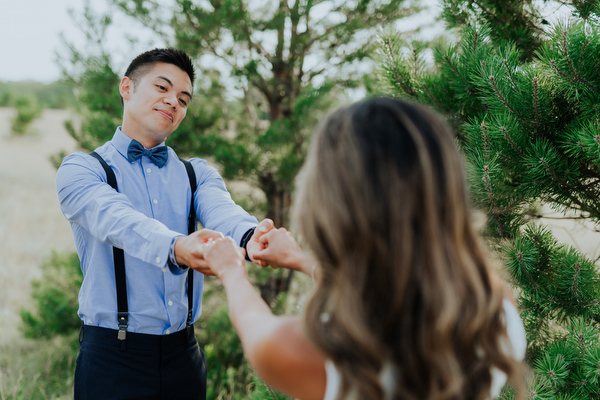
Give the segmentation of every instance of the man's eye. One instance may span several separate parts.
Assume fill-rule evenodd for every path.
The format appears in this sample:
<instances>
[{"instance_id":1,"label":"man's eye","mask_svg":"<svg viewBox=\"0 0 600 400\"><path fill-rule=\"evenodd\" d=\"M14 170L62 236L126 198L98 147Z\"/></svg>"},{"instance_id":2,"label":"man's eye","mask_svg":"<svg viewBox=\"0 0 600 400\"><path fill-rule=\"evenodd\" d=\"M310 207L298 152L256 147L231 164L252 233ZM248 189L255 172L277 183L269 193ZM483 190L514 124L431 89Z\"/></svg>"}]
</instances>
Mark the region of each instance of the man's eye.
<instances>
[{"instance_id":1,"label":"man's eye","mask_svg":"<svg viewBox=\"0 0 600 400\"><path fill-rule=\"evenodd\" d=\"M164 86L160 85L156 85L159 89L165 91L166 89Z\"/></svg>"},{"instance_id":2,"label":"man's eye","mask_svg":"<svg viewBox=\"0 0 600 400\"><path fill-rule=\"evenodd\" d=\"M187 102L182 99L180 99L181 104L185 106L187 106Z\"/></svg>"}]
</instances>

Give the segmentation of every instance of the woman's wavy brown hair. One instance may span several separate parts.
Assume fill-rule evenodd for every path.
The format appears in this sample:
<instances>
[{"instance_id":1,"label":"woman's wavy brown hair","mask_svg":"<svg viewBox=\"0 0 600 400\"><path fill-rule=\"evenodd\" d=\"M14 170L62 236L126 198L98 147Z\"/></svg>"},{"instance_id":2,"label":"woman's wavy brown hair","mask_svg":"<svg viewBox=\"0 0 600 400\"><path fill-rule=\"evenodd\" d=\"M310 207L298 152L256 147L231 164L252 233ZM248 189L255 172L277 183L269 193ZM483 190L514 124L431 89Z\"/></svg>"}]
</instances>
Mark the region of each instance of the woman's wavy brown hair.
<instances>
[{"instance_id":1,"label":"woman's wavy brown hair","mask_svg":"<svg viewBox=\"0 0 600 400\"><path fill-rule=\"evenodd\" d=\"M309 338L336 366L342 377L341 399L353 391L361 399L384 399L384 394L378 377L385 364L395 365L397 371L394 399L484 399L490 396L490 367L497 367L516 383L521 373L521 364L501 352L500 335L505 333L501 292L492 288L486 253L473 226L462 161L449 128L437 115L425 108L394 99L377 98L355 104L332 114L316 132L299 179L293 215L294 224L302 240L312 249L320 267L320 278L305 311L305 321Z\"/></svg>"}]
</instances>

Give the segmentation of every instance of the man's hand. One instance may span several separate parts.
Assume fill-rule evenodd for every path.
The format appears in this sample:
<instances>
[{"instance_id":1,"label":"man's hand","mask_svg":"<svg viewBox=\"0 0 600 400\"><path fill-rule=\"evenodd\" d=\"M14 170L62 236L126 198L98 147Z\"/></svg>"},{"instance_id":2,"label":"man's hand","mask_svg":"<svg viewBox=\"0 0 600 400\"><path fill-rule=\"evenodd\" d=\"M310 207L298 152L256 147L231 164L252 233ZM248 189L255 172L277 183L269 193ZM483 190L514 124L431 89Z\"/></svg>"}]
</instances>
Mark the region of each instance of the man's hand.
<instances>
[{"instance_id":1,"label":"man's hand","mask_svg":"<svg viewBox=\"0 0 600 400\"><path fill-rule=\"evenodd\" d=\"M223 238L223 235L219 232L208 229L203 229L184 237L177 239L174 246L175 257L177 262L204 274L208 276L213 276L216 274L209 268L204 256L207 249L207 244L215 240Z\"/></svg>"},{"instance_id":2,"label":"man's hand","mask_svg":"<svg viewBox=\"0 0 600 400\"><path fill-rule=\"evenodd\" d=\"M265 245L260 242L260 237L270 231L274 228L274 224L272 220L267 218L262 220L256 228L251 239L247 242L246 247L247 252L249 257L252 262L263 267L267 267L270 265L263 261L254 258L254 255L258 252L264 249Z\"/></svg>"}]
</instances>

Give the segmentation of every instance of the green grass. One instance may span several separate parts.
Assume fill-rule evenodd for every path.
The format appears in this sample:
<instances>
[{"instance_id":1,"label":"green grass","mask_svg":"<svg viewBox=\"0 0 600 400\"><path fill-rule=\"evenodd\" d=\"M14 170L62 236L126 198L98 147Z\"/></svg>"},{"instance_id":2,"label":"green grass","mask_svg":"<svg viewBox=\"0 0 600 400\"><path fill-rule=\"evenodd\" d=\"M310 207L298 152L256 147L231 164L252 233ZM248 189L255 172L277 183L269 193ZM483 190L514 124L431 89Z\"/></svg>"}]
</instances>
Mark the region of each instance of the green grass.
<instances>
[{"instance_id":1,"label":"green grass","mask_svg":"<svg viewBox=\"0 0 600 400\"><path fill-rule=\"evenodd\" d=\"M76 360L78 349L77 334L63 336L57 336L50 339L32 340L23 339L15 343L7 344L0 348L0 400L24 400L73 399L73 380Z\"/></svg>"}]
</instances>

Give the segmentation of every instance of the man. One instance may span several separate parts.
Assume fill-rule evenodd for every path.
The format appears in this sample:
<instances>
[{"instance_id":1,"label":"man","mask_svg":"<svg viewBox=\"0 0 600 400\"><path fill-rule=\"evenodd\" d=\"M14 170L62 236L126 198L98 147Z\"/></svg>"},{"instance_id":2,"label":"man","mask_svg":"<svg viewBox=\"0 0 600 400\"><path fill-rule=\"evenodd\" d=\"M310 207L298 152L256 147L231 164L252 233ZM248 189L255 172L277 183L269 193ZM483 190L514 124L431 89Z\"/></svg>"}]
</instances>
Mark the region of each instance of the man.
<instances>
[{"instance_id":1,"label":"man","mask_svg":"<svg viewBox=\"0 0 600 400\"><path fill-rule=\"evenodd\" d=\"M57 173L56 184L62 212L71 224L84 277L79 296L79 315L83 322L75 376L75 399L204 399L206 394L206 362L195 338L191 324L200 317L203 274L188 268L212 275L203 258L204 244L214 238L229 236L246 249L249 259L259 249L258 236L272 228L272 220L263 220L254 234L258 221L233 202L218 172L201 159L191 159L194 174L186 174L186 167L173 150L165 145L165 141L184 118L193 93L194 69L191 60L184 52L174 49L154 49L138 56L132 61L119 85L124 110L122 126L117 128L113 138L96 150L94 156L79 152L65 158ZM194 233L188 219L193 213L206 229ZM109 185L113 173L118 191Z\"/></svg>"}]
</instances>

